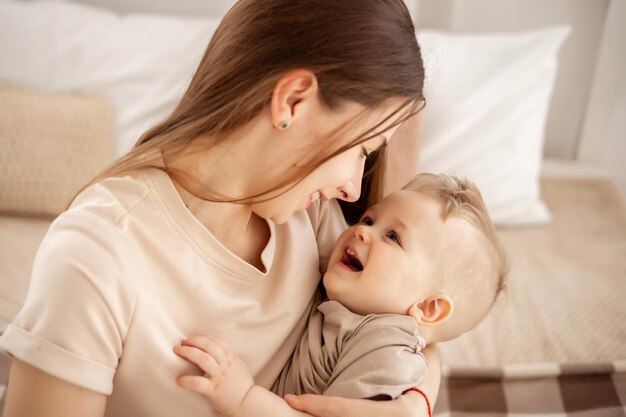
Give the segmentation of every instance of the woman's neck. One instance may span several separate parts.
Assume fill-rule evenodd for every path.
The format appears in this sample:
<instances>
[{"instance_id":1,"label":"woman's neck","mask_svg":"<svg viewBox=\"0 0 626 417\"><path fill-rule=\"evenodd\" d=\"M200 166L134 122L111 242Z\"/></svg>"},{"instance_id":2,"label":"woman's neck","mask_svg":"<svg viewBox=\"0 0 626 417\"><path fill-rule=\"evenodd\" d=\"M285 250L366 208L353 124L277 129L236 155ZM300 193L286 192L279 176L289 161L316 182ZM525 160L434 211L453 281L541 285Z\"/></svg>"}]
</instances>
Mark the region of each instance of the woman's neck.
<instances>
[{"instance_id":1,"label":"woman's neck","mask_svg":"<svg viewBox=\"0 0 626 417\"><path fill-rule=\"evenodd\" d=\"M294 153L289 147L290 140L277 140L277 133L271 126L264 122L262 117L257 117L244 126L229 134L228 138L218 139L211 137L198 137L180 152L167 158L165 162L168 167L179 169L190 175L194 181L217 195L230 199L246 198L266 191L274 186L282 177L290 165L287 156Z\"/></svg>"},{"instance_id":2,"label":"woman's neck","mask_svg":"<svg viewBox=\"0 0 626 417\"><path fill-rule=\"evenodd\" d=\"M186 149L175 155L169 157L164 161L168 167L180 170L191 176L196 184L206 188L216 195L231 199L244 198L269 189L267 172L277 168L275 163L273 167L267 166L263 147L267 148L267 136L274 133L252 121L248 126L235 132L227 139L216 144L211 138L198 138ZM253 212L250 205L226 202L208 201L192 194L177 182L173 180L177 190L188 209L223 245L236 255L257 268L262 269L260 256L269 239L270 231L267 222Z\"/></svg>"},{"instance_id":3,"label":"woman's neck","mask_svg":"<svg viewBox=\"0 0 626 417\"><path fill-rule=\"evenodd\" d=\"M191 194L173 179L174 185L190 213L223 245L238 257L262 271L264 267L261 260L261 254L270 237L270 230L266 221L254 214L247 205L224 202L214 202L201 199Z\"/></svg>"}]
</instances>

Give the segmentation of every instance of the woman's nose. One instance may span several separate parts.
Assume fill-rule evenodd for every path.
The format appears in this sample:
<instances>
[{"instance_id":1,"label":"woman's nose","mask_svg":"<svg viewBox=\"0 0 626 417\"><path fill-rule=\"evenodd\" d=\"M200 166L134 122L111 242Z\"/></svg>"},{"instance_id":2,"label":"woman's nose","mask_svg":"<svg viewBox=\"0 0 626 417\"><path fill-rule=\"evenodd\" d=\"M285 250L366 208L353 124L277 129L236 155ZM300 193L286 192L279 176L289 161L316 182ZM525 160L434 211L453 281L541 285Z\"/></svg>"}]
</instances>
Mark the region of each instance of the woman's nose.
<instances>
[{"instance_id":1,"label":"woman's nose","mask_svg":"<svg viewBox=\"0 0 626 417\"><path fill-rule=\"evenodd\" d=\"M370 237L368 227L369 226L361 224L356 226L355 225L354 234L358 241L362 242L363 243L369 243L370 241Z\"/></svg>"},{"instance_id":2,"label":"woman's nose","mask_svg":"<svg viewBox=\"0 0 626 417\"><path fill-rule=\"evenodd\" d=\"M344 184L337 188L339 197L337 197L341 199L350 202L354 202L358 200L361 194L361 186L363 175L365 162L364 158L359 161L357 166L355 167L352 178L345 182Z\"/></svg>"},{"instance_id":3,"label":"woman's nose","mask_svg":"<svg viewBox=\"0 0 626 417\"><path fill-rule=\"evenodd\" d=\"M361 190L361 184L360 180L356 185L353 180L350 180L341 186L337 188L338 194L338 198L350 202L354 202L358 200L360 196Z\"/></svg>"}]
</instances>

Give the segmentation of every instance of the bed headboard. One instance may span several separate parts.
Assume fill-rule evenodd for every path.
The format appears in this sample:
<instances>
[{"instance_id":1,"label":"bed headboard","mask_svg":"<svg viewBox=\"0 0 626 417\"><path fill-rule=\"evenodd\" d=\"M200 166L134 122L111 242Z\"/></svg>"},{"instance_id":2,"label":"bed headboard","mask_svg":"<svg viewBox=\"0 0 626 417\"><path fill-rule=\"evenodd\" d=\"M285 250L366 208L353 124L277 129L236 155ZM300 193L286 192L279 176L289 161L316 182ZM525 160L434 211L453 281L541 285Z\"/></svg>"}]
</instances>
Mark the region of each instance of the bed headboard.
<instances>
[{"instance_id":1,"label":"bed headboard","mask_svg":"<svg viewBox=\"0 0 626 417\"><path fill-rule=\"evenodd\" d=\"M195 15L212 16L218 17L223 15L235 2L235 0L213 0L209 1L203 0L189 0L179 1L157 0L74 0L79 2L96 6L103 7L123 13L142 12L170 14L188 15L191 16Z\"/></svg>"},{"instance_id":2,"label":"bed headboard","mask_svg":"<svg viewBox=\"0 0 626 417\"><path fill-rule=\"evenodd\" d=\"M569 24L572 28L571 34L563 46L559 58L559 67L546 128L545 156L566 159L584 159L597 162L603 149L602 142L604 135L598 135L598 130L606 129L609 124L605 103L598 103L598 94L610 94L610 85L616 81L617 75L607 81L607 69L614 66L616 51L622 61L624 53L607 47L607 18L611 10L617 7L624 8L622 0L554 0L547 2L540 0L528 0L521 2L517 0L405 0L418 28L439 29L455 32L480 32L519 31L560 24ZM151 12L171 14L222 16L236 0L189 0L173 2L166 0L77 0L85 3L100 6L122 12ZM618 34L612 34L613 44L624 30Z\"/></svg>"}]
</instances>

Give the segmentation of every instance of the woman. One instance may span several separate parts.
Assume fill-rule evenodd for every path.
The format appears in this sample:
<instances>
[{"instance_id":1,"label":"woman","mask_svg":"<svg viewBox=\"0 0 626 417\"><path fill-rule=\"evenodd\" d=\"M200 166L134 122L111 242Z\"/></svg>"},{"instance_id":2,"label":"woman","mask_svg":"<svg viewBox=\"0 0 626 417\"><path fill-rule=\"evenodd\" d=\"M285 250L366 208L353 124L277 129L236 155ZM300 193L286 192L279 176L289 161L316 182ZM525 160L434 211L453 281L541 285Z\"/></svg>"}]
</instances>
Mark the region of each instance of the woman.
<instances>
[{"instance_id":1,"label":"woman","mask_svg":"<svg viewBox=\"0 0 626 417\"><path fill-rule=\"evenodd\" d=\"M176 376L195 371L172 352L172 346L190 334L211 334L221 337L245 360L259 385L270 386L292 352L301 333L331 246L346 224L334 198L352 202L359 198L366 157L386 145L397 128L423 105L423 67L410 16L401 0L241 0L228 12L215 33L183 98L171 115L142 136L134 149L90 182L51 227L36 257L29 296L22 311L0 340L0 346L14 356L4 415L114 416L207 415L204 399L175 385ZM412 391L392 402L382 402L302 395L290 405L316 416L427 415L424 397ZM434 398L439 378L437 353L425 352L433 365L423 390Z\"/></svg>"}]
</instances>

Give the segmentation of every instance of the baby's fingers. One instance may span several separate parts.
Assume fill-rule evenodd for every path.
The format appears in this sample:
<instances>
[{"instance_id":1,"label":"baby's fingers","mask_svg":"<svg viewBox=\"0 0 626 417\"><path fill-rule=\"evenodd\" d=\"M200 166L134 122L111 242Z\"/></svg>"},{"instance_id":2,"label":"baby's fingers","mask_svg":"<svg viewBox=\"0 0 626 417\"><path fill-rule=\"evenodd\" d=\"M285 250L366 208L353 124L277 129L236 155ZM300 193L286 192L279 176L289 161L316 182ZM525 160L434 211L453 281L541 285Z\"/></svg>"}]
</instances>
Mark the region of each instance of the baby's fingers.
<instances>
[{"instance_id":1,"label":"baby's fingers","mask_svg":"<svg viewBox=\"0 0 626 417\"><path fill-rule=\"evenodd\" d=\"M216 374L219 368L219 365L211 355L195 347L180 345L174 347L174 352L181 357L188 360L196 365L209 376Z\"/></svg>"},{"instance_id":2,"label":"baby's fingers","mask_svg":"<svg viewBox=\"0 0 626 417\"><path fill-rule=\"evenodd\" d=\"M205 395L210 395L213 391L215 387L213 383L210 379L200 376L181 376L177 378L177 384L182 387Z\"/></svg>"},{"instance_id":3,"label":"baby's fingers","mask_svg":"<svg viewBox=\"0 0 626 417\"><path fill-rule=\"evenodd\" d=\"M214 338L212 338L201 336L194 336L184 340L180 343L184 346L190 346L195 347L207 353L213 357L218 364L222 364L226 362L227 350L225 346L222 341L218 341Z\"/></svg>"}]
</instances>

